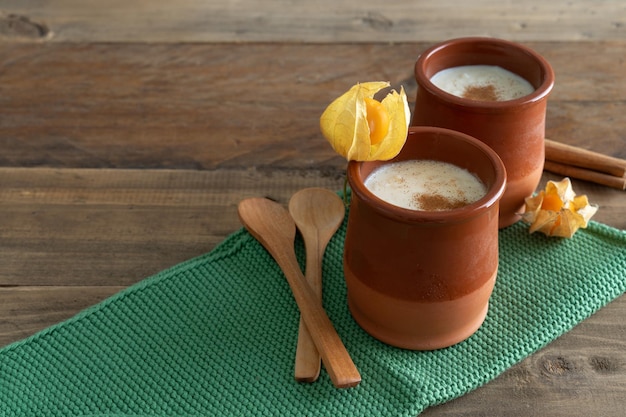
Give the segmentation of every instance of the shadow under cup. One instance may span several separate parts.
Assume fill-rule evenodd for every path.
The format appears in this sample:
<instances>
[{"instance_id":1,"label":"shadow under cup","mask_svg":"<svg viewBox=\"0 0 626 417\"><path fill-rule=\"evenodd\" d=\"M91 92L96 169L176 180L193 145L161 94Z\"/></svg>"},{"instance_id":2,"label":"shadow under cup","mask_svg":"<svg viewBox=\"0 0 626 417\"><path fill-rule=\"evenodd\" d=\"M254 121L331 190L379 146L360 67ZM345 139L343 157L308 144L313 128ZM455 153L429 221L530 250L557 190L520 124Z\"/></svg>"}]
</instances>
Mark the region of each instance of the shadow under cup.
<instances>
[{"instance_id":1,"label":"shadow under cup","mask_svg":"<svg viewBox=\"0 0 626 417\"><path fill-rule=\"evenodd\" d=\"M447 128L468 134L484 142L498 153L507 170L507 188L500 204L500 227L505 227L518 221L524 208L524 198L533 194L541 178L545 156L545 126L547 99L553 87L555 76L550 64L536 52L522 45L504 40L490 38L470 37L454 39L433 46L421 54L415 63L415 78L418 86L411 124L417 126L434 126ZM464 65L483 65L498 66L514 73L527 80L535 89L532 93L517 99L502 101L482 101L463 98L450 94L436 87L429 79L441 70Z\"/></svg>"},{"instance_id":2,"label":"shadow under cup","mask_svg":"<svg viewBox=\"0 0 626 417\"><path fill-rule=\"evenodd\" d=\"M416 211L395 206L377 197L365 187L364 181L371 172L387 162L349 162L347 176L352 192L344 251L344 271L348 293L348 303L352 316L363 329L376 338L390 345L413 350L431 350L453 345L469 337L480 327L486 315L498 268L498 219L499 201L504 191L506 179L505 168L496 153L482 142L462 133L435 127L411 127L404 147L399 155L389 162L416 159L444 161L466 169L477 176L487 186L487 194L479 200L460 208L443 211Z\"/></svg>"}]
</instances>

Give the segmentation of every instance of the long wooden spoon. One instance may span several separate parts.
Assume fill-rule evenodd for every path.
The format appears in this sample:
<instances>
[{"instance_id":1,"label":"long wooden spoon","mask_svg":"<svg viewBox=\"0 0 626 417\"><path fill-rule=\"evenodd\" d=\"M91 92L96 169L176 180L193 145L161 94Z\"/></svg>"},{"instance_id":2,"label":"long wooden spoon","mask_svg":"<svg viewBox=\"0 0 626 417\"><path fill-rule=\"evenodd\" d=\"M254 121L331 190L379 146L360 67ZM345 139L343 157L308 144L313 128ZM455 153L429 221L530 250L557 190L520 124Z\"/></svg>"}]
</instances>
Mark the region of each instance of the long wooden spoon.
<instances>
[{"instance_id":1,"label":"long wooden spoon","mask_svg":"<svg viewBox=\"0 0 626 417\"><path fill-rule=\"evenodd\" d=\"M343 221L345 210L344 203L338 195L326 189L320 188L306 188L295 193L289 201L289 211L297 226L304 240L306 255L305 278L321 304L322 298L322 260L327 245ZM295 379L302 382L313 382L318 378L321 366L321 357L302 318L299 327L294 371Z\"/></svg>"},{"instance_id":2,"label":"long wooden spoon","mask_svg":"<svg viewBox=\"0 0 626 417\"><path fill-rule=\"evenodd\" d=\"M336 387L343 388L356 386L362 379L350 356L318 299L306 282L295 255L294 244L296 226L288 211L279 204L264 198L250 198L240 202L238 208L239 218L246 228L268 251L280 266L288 282L303 319L321 356L331 380Z\"/></svg>"}]
</instances>

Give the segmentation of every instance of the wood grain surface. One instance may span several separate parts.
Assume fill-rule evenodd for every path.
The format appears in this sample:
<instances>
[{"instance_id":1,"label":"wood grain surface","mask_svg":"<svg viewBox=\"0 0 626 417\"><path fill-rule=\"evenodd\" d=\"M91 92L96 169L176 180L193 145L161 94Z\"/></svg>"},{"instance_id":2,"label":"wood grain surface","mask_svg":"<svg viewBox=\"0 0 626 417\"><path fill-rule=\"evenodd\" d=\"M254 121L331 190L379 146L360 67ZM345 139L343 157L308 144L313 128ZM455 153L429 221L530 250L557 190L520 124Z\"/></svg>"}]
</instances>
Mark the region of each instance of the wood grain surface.
<instances>
[{"instance_id":1,"label":"wood grain surface","mask_svg":"<svg viewBox=\"0 0 626 417\"><path fill-rule=\"evenodd\" d=\"M624 3L618 0L571 1L565 0L542 1L538 0L513 1L488 0L468 1L446 0L433 1L377 0L319 0L315 1L271 0L208 1L204 0L131 0L56 0L52 3L38 0L2 0L1 8L14 14L29 17L28 21L20 24L22 37L58 41L121 42L402 42L424 40L431 41L469 35L492 36L524 41L533 40L623 40L626 33Z\"/></svg>"},{"instance_id":2,"label":"wood grain surface","mask_svg":"<svg viewBox=\"0 0 626 417\"><path fill-rule=\"evenodd\" d=\"M286 205L291 195L301 188L316 186L337 190L343 185L346 162L332 151L319 132L318 117L329 102L357 81L389 80L394 88L404 87L412 104L416 90L412 67L419 53L436 41L466 35L496 36L525 43L546 57L556 72L556 85L549 99L546 135L551 139L626 159L626 8L622 1L507 1L483 0L469 2L343 1L298 2L291 0L210 2L201 0L161 1L0 0L0 345L7 345L63 320L153 273L207 252L241 227L235 208L246 197L267 196ZM626 299L623 295L577 327L484 386L456 400L424 411L423 416L622 416L626 387ZM574 179L575 190L601 207L593 219L626 230L626 193ZM540 187L548 180L561 178L545 172Z\"/></svg>"},{"instance_id":3,"label":"wood grain surface","mask_svg":"<svg viewBox=\"0 0 626 417\"><path fill-rule=\"evenodd\" d=\"M396 89L403 85L411 103L416 92L413 68L415 60L428 43L383 45L313 45L269 44L260 45L72 44L0 44L0 68L3 78L0 121L0 165L106 168L230 169L250 166L297 169L328 169L334 172L344 167L344 161L332 151L319 133L319 117L327 104L357 81L386 80ZM626 70L626 44L619 42L587 43L583 42L561 43L528 43L546 57L554 68L557 82L549 101L546 136L552 139L626 158L623 133L626 129L626 85L623 81Z\"/></svg>"}]
</instances>

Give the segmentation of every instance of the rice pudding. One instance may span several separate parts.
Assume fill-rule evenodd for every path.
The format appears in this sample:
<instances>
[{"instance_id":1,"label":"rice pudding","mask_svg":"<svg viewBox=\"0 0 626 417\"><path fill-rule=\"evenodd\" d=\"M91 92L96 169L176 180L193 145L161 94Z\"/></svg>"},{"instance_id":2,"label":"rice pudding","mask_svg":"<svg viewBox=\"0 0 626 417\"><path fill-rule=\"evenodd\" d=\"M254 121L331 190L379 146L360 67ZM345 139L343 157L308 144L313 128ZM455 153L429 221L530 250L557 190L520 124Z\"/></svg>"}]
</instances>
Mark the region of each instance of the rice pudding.
<instances>
[{"instance_id":1,"label":"rice pudding","mask_svg":"<svg viewBox=\"0 0 626 417\"><path fill-rule=\"evenodd\" d=\"M472 203L483 197L487 191L486 186L474 175L467 170L450 163L431 160L407 160L384 164L372 172L363 183L374 195L391 204L408 209L426 211L439 211L459 208Z\"/></svg>"},{"instance_id":2,"label":"rice pudding","mask_svg":"<svg viewBox=\"0 0 626 417\"><path fill-rule=\"evenodd\" d=\"M438 72L429 79L435 86L453 95L464 98L481 101L506 101L516 99L532 93L535 89L527 80L512 72L498 66L488 65L467 65L448 68Z\"/></svg>"}]
</instances>

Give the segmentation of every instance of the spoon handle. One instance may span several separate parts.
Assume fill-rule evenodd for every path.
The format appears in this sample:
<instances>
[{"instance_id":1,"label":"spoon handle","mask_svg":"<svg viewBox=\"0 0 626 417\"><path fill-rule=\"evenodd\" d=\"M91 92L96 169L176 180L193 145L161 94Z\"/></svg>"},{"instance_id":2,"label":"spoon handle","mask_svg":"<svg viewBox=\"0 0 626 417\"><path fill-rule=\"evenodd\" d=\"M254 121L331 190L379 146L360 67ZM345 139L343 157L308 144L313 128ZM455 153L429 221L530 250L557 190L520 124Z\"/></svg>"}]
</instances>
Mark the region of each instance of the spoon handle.
<instances>
[{"instance_id":1,"label":"spoon handle","mask_svg":"<svg viewBox=\"0 0 626 417\"><path fill-rule=\"evenodd\" d=\"M301 317L299 326L295 362L294 375L296 380L302 382L312 382L318 379L321 366L321 355L316 347L303 319ZM322 277L321 262L323 255L324 248L317 239L311 239L305 242L306 258L306 262L305 277L309 285L317 297L319 303L322 303Z\"/></svg>"},{"instance_id":2,"label":"spoon handle","mask_svg":"<svg viewBox=\"0 0 626 417\"><path fill-rule=\"evenodd\" d=\"M270 252L281 268L289 283L295 300L300 310L301 316L324 362L327 371L334 385L339 388L353 387L359 384L361 377L349 354L322 306L303 276L293 250L289 253L284 251L273 253L270 249Z\"/></svg>"}]
</instances>

